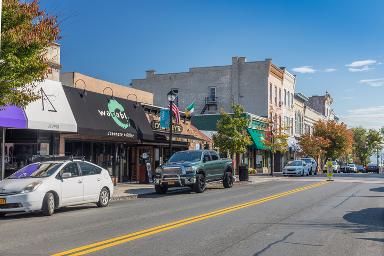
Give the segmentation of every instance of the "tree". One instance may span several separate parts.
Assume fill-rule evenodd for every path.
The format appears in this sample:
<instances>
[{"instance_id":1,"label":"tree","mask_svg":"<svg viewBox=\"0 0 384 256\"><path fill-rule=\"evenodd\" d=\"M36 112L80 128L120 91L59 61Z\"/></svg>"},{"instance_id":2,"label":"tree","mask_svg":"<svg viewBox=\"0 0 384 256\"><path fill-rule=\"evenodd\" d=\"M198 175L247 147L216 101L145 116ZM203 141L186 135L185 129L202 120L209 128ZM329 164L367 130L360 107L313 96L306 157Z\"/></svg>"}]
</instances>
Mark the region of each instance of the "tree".
<instances>
[{"instance_id":1,"label":"tree","mask_svg":"<svg viewBox=\"0 0 384 256\"><path fill-rule=\"evenodd\" d=\"M282 132L288 128L281 128L283 127L274 128L272 125L267 133L267 135L264 140L264 144L269 148L272 154L272 162L271 175L273 175L274 169L275 168L274 164L275 154L278 153L283 153L287 152L288 148L288 134Z\"/></svg>"},{"instance_id":2,"label":"tree","mask_svg":"<svg viewBox=\"0 0 384 256\"><path fill-rule=\"evenodd\" d=\"M367 130L361 127L352 129L354 138L353 151L354 156L358 159L360 163L364 165L368 164L370 158L373 154L378 152L382 149L383 137L382 130L377 131L372 129Z\"/></svg>"},{"instance_id":3,"label":"tree","mask_svg":"<svg viewBox=\"0 0 384 256\"><path fill-rule=\"evenodd\" d=\"M342 156L346 156L352 152L353 142L353 134L351 130L347 129L347 126L343 123L340 124L332 120L325 121L319 121L315 123L313 135L316 137L321 137L329 141L329 145L324 148L326 158L337 159Z\"/></svg>"},{"instance_id":4,"label":"tree","mask_svg":"<svg viewBox=\"0 0 384 256\"><path fill-rule=\"evenodd\" d=\"M322 162L321 159L324 158L326 151L327 147L329 146L331 142L326 138L321 137L317 137L308 133L307 134L303 134L298 140L298 142L300 146L302 154L306 156L310 156L317 160L317 166L318 172Z\"/></svg>"},{"instance_id":5,"label":"tree","mask_svg":"<svg viewBox=\"0 0 384 256\"><path fill-rule=\"evenodd\" d=\"M228 152L233 158L235 154L237 155L246 152L247 148L251 143L251 139L246 129L248 128L249 122L244 113L244 110L240 105L232 104L233 114L229 114L221 110L221 116L217 123L217 134L213 138L215 147L218 147L221 152Z\"/></svg>"},{"instance_id":6,"label":"tree","mask_svg":"<svg viewBox=\"0 0 384 256\"><path fill-rule=\"evenodd\" d=\"M9 105L25 106L30 102L37 99L38 95L34 91L33 83L44 79L49 67L45 54L48 46L59 38L59 29L56 17L50 16L43 11L39 9L39 5L37 0L27 3L16 0L4 0L2 11L1 34L0 74L0 106Z\"/></svg>"}]
</instances>

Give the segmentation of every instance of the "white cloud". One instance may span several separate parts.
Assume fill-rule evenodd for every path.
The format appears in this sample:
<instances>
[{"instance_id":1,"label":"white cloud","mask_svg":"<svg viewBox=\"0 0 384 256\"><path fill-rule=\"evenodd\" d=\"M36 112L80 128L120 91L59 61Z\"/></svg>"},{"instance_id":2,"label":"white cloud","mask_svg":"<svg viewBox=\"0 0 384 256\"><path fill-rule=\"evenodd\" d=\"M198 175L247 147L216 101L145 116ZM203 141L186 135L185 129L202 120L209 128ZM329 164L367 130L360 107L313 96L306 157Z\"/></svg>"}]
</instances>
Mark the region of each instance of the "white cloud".
<instances>
[{"instance_id":1,"label":"white cloud","mask_svg":"<svg viewBox=\"0 0 384 256\"><path fill-rule=\"evenodd\" d=\"M361 126L367 128L374 129L378 129L384 126L384 106L375 106L371 107L354 109L347 111L347 114L343 115L340 116L341 120L341 121L345 122L348 126L354 127Z\"/></svg>"},{"instance_id":2,"label":"white cloud","mask_svg":"<svg viewBox=\"0 0 384 256\"><path fill-rule=\"evenodd\" d=\"M374 69L368 66L364 66L360 68L349 68L347 69L351 72L358 72L367 71L372 69Z\"/></svg>"},{"instance_id":3,"label":"white cloud","mask_svg":"<svg viewBox=\"0 0 384 256\"><path fill-rule=\"evenodd\" d=\"M311 67L313 66L300 66L302 67L298 67L291 69L295 72L304 74L309 73L314 73L317 71Z\"/></svg>"},{"instance_id":4,"label":"white cloud","mask_svg":"<svg viewBox=\"0 0 384 256\"><path fill-rule=\"evenodd\" d=\"M381 62L378 63L376 60L367 59L369 60L363 60L355 61L351 63L346 65L346 66L350 72L358 72L367 71L373 69L371 66L373 65L377 65Z\"/></svg>"},{"instance_id":5,"label":"white cloud","mask_svg":"<svg viewBox=\"0 0 384 256\"><path fill-rule=\"evenodd\" d=\"M334 72L338 70L334 68L327 68L323 70L325 71L323 72Z\"/></svg>"},{"instance_id":6,"label":"white cloud","mask_svg":"<svg viewBox=\"0 0 384 256\"><path fill-rule=\"evenodd\" d=\"M348 67L356 68L366 66L372 65L377 63L377 61L375 60L361 60L359 61L355 61L351 63L346 65Z\"/></svg>"},{"instance_id":7,"label":"white cloud","mask_svg":"<svg viewBox=\"0 0 384 256\"><path fill-rule=\"evenodd\" d=\"M359 81L359 83L360 83L373 87L383 87L384 85L384 78L380 78L378 79L364 79Z\"/></svg>"}]
</instances>

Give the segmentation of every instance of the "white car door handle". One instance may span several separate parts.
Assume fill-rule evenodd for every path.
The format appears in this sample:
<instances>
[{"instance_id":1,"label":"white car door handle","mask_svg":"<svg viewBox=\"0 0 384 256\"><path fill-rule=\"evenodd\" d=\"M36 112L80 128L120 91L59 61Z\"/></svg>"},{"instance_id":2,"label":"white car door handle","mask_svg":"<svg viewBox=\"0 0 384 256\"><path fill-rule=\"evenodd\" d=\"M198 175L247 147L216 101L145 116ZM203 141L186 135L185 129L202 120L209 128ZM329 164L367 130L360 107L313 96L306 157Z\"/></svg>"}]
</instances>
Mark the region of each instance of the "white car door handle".
<instances>
[{"instance_id":1,"label":"white car door handle","mask_svg":"<svg viewBox=\"0 0 384 256\"><path fill-rule=\"evenodd\" d=\"M99 178L97 178L97 181L101 181L101 179Z\"/></svg>"},{"instance_id":2,"label":"white car door handle","mask_svg":"<svg viewBox=\"0 0 384 256\"><path fill-rule=\"evenodd\" d=\"M80 181L79 179L78 183L82 183L81 179Z\"/></svg>"}]
</instances>

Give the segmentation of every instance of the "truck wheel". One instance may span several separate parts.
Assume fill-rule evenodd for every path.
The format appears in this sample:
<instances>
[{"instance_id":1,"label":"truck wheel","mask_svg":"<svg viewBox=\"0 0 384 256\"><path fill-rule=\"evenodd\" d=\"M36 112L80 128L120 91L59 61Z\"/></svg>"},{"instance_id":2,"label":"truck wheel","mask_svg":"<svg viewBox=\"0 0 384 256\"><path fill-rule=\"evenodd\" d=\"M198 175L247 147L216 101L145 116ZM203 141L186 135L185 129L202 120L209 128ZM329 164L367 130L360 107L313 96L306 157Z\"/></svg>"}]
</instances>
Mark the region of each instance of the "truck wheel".
<instances>
[{"instance_id":1,"label":"truck wheel","mask_svg":"<svg viewBox=\"0 0 384 256\"><path fill-rule=\"evenodd\" d=\"M204 191L206 187L206 182L205 178L203 174L197 174L196 177L196 182L193 187L193 191L197 193L201 193L204 192Z\"/></svg>"},{"instance_id":2,"label":"truck wheel","mask_svg":"<svg viewBox=\"0 0 384 256\"><path fill-rule=\"evenodd\" d=\"M226 172L223 179L223 184L224 188L231 188L233 185L233 179L232 172Z\"/></svg>"},{"instance_id":3,"label":"truck wheel","mask_svg":"<svg viewBox=\"0 0 384 256\"><path fill-rule=\"evenodd\" d=\"M43 200L42 212L44 216L49 216L53 215L55 208L55 200L54 195L50 192L48 192L45 196Z\"/></svg>"},{"instance_id":4,"label":"truck wheel","mask_svg":"<svg viewBox=\"0 0 384 256\"><path fill-rule=\"evenodd\" d=\"M167 192L168 188L168 186L164 185L155 185L155 190L157 194L165 194Z\"/></svg>"}]
</instances>

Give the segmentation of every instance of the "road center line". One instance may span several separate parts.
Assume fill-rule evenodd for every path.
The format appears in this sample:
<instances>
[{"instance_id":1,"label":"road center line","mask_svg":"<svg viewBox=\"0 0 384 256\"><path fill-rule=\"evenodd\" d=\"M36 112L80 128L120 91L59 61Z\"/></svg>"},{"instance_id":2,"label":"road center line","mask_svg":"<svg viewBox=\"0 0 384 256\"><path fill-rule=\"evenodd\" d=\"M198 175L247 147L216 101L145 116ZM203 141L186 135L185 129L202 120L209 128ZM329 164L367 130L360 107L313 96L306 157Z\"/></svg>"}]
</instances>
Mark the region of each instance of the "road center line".
<instances>
[{"instance_id":1,"label":"road center line","mask_svg":"<svg viewBox=\"0 0 384 256\"><path fill-rule=\"evenodd\" d=\"M56 256L83 255L98 251L121 244L125 243L155 234L178 228L184 226L207 219L215 217L239 210L283 197L306 190L318 187L328 183L323 181L309 185L300 187L291 190L255 200L244 203L221 209L220 209L203 214L183 219L154 227L140 231L131 233L106 240L75 248L73 249L54 254L51 256Z\"/></svg>"}]
</instances>

